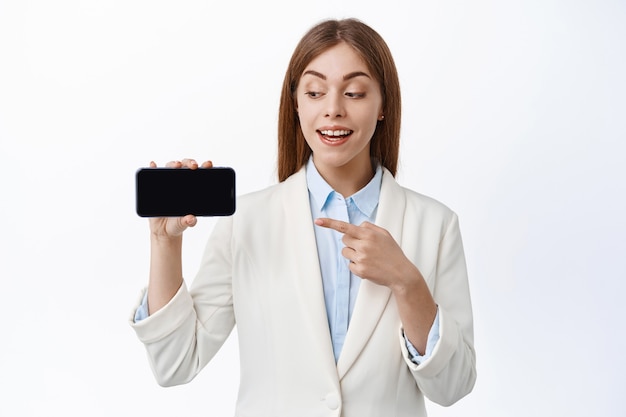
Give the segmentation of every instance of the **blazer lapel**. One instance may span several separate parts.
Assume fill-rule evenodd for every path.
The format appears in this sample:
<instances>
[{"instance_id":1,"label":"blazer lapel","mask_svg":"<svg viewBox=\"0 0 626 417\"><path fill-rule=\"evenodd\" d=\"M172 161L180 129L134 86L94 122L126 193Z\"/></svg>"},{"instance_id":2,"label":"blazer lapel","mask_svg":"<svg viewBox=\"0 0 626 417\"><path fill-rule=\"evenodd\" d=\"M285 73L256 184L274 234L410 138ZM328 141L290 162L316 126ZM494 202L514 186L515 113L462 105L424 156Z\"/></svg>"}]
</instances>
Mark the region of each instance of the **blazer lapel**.
<instances>
[{"instance_id":1,"label":"blazer lapel","mask_svg":"<svg viewBox=\"0 0 626 417\"><path fill-rule=\"evenodd\" d=\"M389 301L391 292L387 287L378 285L366 280L362 280L351 320L343 347L337 365L340 380L345 375L361 352L375 328ZM376 219L376 224L390 232L396 241L402 243L402 231L405 208L405 195L389 171L384 169L383 177Z\"/></svg>"},{"instance_id":2,"label":"blazer lapel","mask_svg":"<svg viewBox=\"0 0 626 417\"><path fill-rule=\"evenodd\" d=\"M290 237L289 242L292 247L296 262L294 278L296 291L295 295L300 303L305 305L306 314L302 318L302 333L316 335L315 341L316 345L311 347L309 355L317 354L319 359L335 372L335 362L325 306L323 288L314 228L311 213L305 170L303 168L284 182L282 198L286 213L285 218L281 219ZM294 329L285 329L286 333Z\"/></svg>"}]
</instances>

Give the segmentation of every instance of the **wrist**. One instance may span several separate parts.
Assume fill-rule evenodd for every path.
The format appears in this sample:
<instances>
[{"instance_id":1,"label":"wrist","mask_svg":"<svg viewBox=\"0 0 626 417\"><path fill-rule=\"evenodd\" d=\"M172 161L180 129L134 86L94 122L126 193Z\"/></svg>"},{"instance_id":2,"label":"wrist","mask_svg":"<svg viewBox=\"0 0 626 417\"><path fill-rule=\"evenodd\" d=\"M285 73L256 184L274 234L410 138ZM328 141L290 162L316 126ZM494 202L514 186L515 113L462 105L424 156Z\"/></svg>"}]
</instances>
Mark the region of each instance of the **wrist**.
<instances>
[{"instance_id":1,"label":"wrist","mask_svg":"<svg viewBox=\"0 0 626 417\"><path fill-rule=\"evenodd\" d=\"M150 237L150 241L152 245L163 246L163 247L172 246L182 246L182 235L177 236L173 236L154 232L151 232Z\"/></svg>"},{"instance_id":2,"label":"wrist","mask_svg":"<svg viewBox=\"0 0 626 417\"><path fill-rule=\"evenodd\" d=\"M418 268L414 266L405 272L401 279L397 279L390 289L399 304L405 306L418 305L429 310L436 309L436 304L426 282Z\"/></svg>"},{"instance_id":3,"label":"wrist","mask_svg":"<svg viewBox=\"0 0 626 417\"><path fill-rule=\"evenodd\" d=\"M422 283L426 284L418 268L411 264L405 268L399 269L399 274L390 287L393 294L397 297L402 297L415 292L418 291Z\"/></svg>"},{"instance_id":4,"label":"wrist","mask_svg":"<svg viewBox=\"0 0 626 417\"><path fill-rule=\"evenodd\" d=\"M175 237L159 235L152 235L150 239L150 249L152 264L155 260L159 263L163 263L165 259L176 260L182 256L182 236L175 236Z\"/></svg>"}]
</instances>

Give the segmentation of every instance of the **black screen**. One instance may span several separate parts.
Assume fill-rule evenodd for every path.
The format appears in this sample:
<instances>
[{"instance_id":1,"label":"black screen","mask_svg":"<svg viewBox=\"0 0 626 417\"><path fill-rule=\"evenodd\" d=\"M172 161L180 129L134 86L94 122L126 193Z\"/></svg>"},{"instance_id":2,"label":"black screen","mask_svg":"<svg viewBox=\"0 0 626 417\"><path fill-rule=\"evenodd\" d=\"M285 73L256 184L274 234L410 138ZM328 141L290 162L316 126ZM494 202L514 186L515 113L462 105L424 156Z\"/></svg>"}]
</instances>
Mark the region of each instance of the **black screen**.
<instances>
[{"instance_id":1,"label":"black screen","mask_svg":"<svg viewBox=\"0 0 626 417\"><path fill-rule=\"evenodd\" d=\"M172 168L142 168L136 172L136 210L138 215L144 217L170 217L191 214L198 216L227 216L233 214L235 210L235 173L233 169L220 167L207 169L199 168L194 170L185 168L176 169Z\"/></svg>"}]
</instances>

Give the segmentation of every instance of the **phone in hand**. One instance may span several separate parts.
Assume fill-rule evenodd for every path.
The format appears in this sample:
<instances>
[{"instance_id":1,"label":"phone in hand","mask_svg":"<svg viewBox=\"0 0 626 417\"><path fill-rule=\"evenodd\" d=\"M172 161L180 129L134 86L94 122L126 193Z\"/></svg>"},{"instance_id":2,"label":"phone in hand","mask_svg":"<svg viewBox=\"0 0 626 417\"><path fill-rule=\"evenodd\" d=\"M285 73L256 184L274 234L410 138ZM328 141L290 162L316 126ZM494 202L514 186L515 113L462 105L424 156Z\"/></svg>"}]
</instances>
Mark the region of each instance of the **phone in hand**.
<instances>
[{"instance_id":1,"label":"phone in hand","mask_svg":"<svg viewBox=\"0 0 626 417\"><path fill-rule=\"evenodd\" d=\"M136 171L136 213L142 217L176 217L190 214L198 216L229 216L235 212L236 199L235 188L235 171L228 167L214 167L193 169L185 168L142 168Z\"/></svg>"}]
</instances>

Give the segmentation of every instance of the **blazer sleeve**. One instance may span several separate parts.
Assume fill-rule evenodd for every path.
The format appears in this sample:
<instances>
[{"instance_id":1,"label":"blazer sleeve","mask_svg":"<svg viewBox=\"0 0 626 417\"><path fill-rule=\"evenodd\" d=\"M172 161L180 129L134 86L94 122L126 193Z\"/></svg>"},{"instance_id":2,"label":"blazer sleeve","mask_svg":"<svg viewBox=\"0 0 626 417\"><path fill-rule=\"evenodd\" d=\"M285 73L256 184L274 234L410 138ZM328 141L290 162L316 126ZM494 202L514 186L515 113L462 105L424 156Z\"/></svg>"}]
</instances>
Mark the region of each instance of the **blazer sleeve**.
<instances>
[{"instance_id":1,"label":"blazer sleeve","mask_svg":"<svg viewBox=\"0 0 626 417\"><path fill-rule=\"evenodd\" d=\"M421 392L432 401L445 406L451 405L473 390L476 378L475 352L473 342L473 320L466 264L457 215L452 212L440 242L437 257L437 265L434 279L428 278L435 301L439 305L440 323L440 338L430 357L419 365L412 362L406 346L402 339L401 348L406 362L414 377Z\"/></svg>"},{"instance_id":2,"label":"blazer sleeve","mask_svg":"<svg viewBox=\"0 0 626 417\"><path fill-rule=\"evenodd\" d=\"M199 272L189 291L184 281L178 292L166 306L144 320L130 323L141 342L145 345L152 370L158 383L163 386L170 386L188 383L208 363L223 344L233 329L235 322L232 299L232 278L231 245L232 218L228 217L217 222L206 246Z\"/></svg>"}]
</instances>

